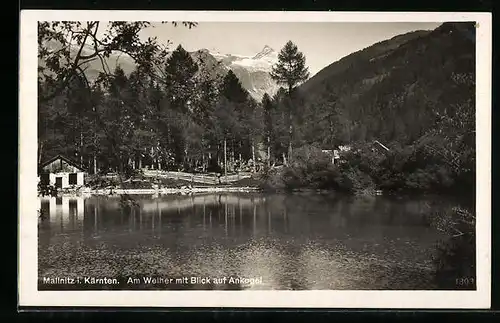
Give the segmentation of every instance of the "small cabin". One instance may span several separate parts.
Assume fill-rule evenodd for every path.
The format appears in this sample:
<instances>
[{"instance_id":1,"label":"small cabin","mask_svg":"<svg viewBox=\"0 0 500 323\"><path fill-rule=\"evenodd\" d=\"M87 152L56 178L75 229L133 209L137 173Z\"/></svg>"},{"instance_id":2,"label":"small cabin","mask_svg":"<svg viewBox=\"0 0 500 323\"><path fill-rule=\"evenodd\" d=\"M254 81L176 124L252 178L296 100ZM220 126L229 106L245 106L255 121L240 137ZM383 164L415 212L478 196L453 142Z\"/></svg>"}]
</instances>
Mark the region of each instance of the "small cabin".
<instances>
[{"instance_id":1,"label":"small cabin","mask_svg":"<svg viewBox=\"0 0 500 323\"><path fill-rule=\"evenodd\" d=\"M338 146L338 149L330 150L332 149L323 149L322 152L327 155L331 158L331 163L333 164L337 164L337 161L341 159L341 155L344 151L345 152L352 150L350 146Z\"/></svg>"},{"instance_id":2,"label":"small cabin","mask_svg":"<svg viewBox=\"0 0 500 323\"><path fill-rule=\"evenodd\" d=\"M333 150L333 151L329 149L323 149L322 152L323 153L327 155L327 156L331 158L331 163L334 164L335 164L335 159L338 159L338 154L336 150Z\"/></svg>"},{"instance_id":3,"label":"small cabin","mask_svg":"<svg viewBox=\"0 0 500 323\"><path fill-rule=\"evenodd\" d=\"M52 185L58 188L66 188L82 186L84 185L84 178L85 174L84 169L75 162L63 156L58 155L40 164L39 177L40 182L46 185Z\"/></svg>"}]
</instances>

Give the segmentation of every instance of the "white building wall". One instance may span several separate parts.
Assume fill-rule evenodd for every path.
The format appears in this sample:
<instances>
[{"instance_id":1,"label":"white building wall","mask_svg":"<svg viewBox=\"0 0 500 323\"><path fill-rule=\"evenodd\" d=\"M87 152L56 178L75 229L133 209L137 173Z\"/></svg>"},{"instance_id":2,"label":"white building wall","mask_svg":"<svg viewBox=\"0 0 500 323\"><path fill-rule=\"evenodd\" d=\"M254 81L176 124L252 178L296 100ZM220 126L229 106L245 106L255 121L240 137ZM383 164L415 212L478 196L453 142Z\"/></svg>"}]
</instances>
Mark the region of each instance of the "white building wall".
<instances>
[{"instance_id":1,"label":"white building wall","mask_svg":"<svg viewBox=\"0 0 500 323\"><path fill-rule=\"evenodd\" d=\"M50 185L55 185L55 176L56 178L55 174L51 173L49 175L49 181Z\"/></svg>"},{"instance_id":2,"label":"white building wall","mask_svg":"<svg viewBox=\"0 0 500 323\"><path fill-rule=\"evenodd\" d=\"M62 175L61 173L62 181L62 188L66 188L69 187L69 174L67 173L63 173Z\"/></svg>"},{"instance_id":3,"label":"white building wall","mask_svg":"<svg viewBox=\"0 0 500 323\"><path fill-rule=\"evenodd\" d=\"M69 185L69 174L71 173L50 173L49 176L49 184L55 186L56 182L56 177L62 177L62 188L67 188L72 186L73 185ZM84 184L84 173L82 172L78 172L77 175L77 182L76 186L83 186ZM38 181L40 181L40 177L38 177Z\"/></svg>"},{"instance_id":4,"label":"white building wall","mask_svg":"<svg viewBox=\"0 0 500 323\"><path fill-rule=\"evenodd\" d=\"M84 185L84 173L82 172L78 173L77 174L77 185L82 186Z\"/></svg>"}]
</instances>

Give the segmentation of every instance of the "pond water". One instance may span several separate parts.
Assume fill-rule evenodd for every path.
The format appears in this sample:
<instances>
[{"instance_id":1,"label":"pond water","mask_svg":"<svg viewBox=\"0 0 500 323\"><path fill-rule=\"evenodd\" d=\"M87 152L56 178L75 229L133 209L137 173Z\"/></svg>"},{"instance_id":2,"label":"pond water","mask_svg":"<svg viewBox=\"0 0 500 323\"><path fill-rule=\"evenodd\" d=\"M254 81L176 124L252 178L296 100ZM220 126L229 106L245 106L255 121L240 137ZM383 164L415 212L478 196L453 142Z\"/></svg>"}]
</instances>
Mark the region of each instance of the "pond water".
<instances>
[{"instance_id":1,"label":"pond water","mask_svg":"<svg viewBox=\"0 0 500 323\"><path fill-rule=\"evenodd\" d=\"M232 193L227 194L147 196L132 196L135 205L123 204L120 197L40 198L40 207L46 218L39 221L39 246L38 255L39 289L256 289L309 290L332 289L347 290L392 289L435 289L433 258L437 242L447 238L429 224L428 213L451 208L457 203L441 197L404 198L379 196L354 198L338 195L300 194Z\"/></svg>"}]
</instances>

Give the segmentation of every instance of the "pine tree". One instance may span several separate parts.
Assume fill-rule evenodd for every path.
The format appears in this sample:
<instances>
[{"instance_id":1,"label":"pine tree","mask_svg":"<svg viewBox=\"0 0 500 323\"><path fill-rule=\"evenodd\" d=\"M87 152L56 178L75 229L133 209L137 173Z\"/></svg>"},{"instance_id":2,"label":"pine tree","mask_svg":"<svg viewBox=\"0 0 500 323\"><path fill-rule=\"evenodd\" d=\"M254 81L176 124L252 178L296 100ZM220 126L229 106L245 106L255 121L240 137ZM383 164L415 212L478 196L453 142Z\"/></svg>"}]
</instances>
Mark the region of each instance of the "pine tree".
<instances>
[{"instance_id":1,"label":"pine tree","mask_svg":"<svg viewBox=\"0 0 500 323\"><path fill-rule=\"evenodd\" d=\"M110 158L114 166L122 173L127 169L127 161L132 152L132 146L134 130L134 125L131 116L131 100L132 96L130 91L128 79L123 70L118 66L115 70L114 77L107 82L107 95L105 99L105 103L99 114L100 119L106 135L106 142Z\"/></svg>"},{"instance_id":2,"label":"pine tree","mask_svg":"<svg viewBox=\"0 0 500 323\"><path fill-rule=\"evenodd\" d=\"M131 165L133 169L142 168L142 160L145 152L143 147L147 147L151 142L156 142L158 141L150 130L152 113L150 104L149 104L151 92L155 88L150 79L151 78L140 69L138 68L130 74L129 78L130 98L131 110L130 110L132 121L134 125L134 134L132 140L132 148Z\"/></svg>"},{"instance_id":3,"label":"pine tree","mask_svg":"<svg viewBox=\"0 0 500 323\"><path fill-rule=\"evenodd\" d=\"M184 117L188 114L192 112L192 108L195 90L195 76L198 70L198 66L187 51L180 45L179 45L167 60L165 69L164 82L168 103L168 108L173 110L173 115L168 117L167 126L167 131L172 138L172 142L176 163L184 163L187 157L188 147L185 138L183 134L185 129L181 124L186 121ZM170 122L175 119L177 122Z\"/></svg>"},{"instance_id":4,"label":"pine tree","mask_svg":"<svg viewBox=\"0 0 500 323\"><path fill-rule=\"evenodd\" d=\"M297 85L305 81L309 78L309 74L307 66L305 64L306 60L302 52L298 51L298 47L291 41L288 41L278 55L278 63L272 68L271 77L279 84L287 86L289 96Z\"/></svg>"},{"instance_id":5,"label":"pine tree","mask_svg":"<svg viewBox=\"0 0 500 323\"><path fill-rule=\"evenodd\" d=\"M230 160L234 162L237 151L241 153L241 149L236 149L244 146L243 139L248 139L245 129L243 119L245 119L245 111L249 106L249 94L243 87L240 81L234 73L230 69L225 76L220 86L219 93L220 98L217 112L215 113L221 117L222 130L224 128L224 136L223 140L224 150L224 164L227 173L227 148L229 142Z\"/></svg>"},{"instance_id":6,"label":"pine tree","mask_svg":"<svg viewBox=\"0 0 500 323\"><path fill-rule=\"evenodd\" d=\"M249 96L248 92L243 87L240 81L233 71L229 70L225 76L221 85L220 94L225 97L232 102L238 103L242 103L248 100L248 96Z\"/></svg>"},{"instance_id":7,"label":"pine tree","mask_svg":"<svg viewBox=\"0 0 500 323\"><path fill-rule=\"evenodd\" d=\"M218 92L214 81L209 79L197 79L197 96L193 111L193 120L200 128L202 132L201 139L201 146L203 151L201 159L203 170L206 170L213 153L213 147L217 147L217 142L212 131L214 127L213 117L215 108L217 101Z\"/></svg>"},{"instance_id":8,"label":"pine tree","mask_svg":"<svg viewBox=\"0 0 500 323\"><path fill-rule=\"evenodd\" d=\"M262 104L264 116L264 135L266 139L267 153L267 164L269 168L271 161L271 138L273 130L273 123L272 119L273 105L272 101L269 95L265 93L262 100Z\"/></svg>"},{"instance_id":9,"label":"pine tree","mask_svg":"<svg viewBox=\"0 0 500 323\"><path fill-rule=\"evenodd\" d=\"M288 115L289 139L288 158L290 161L292 154L293 118L293 99L292 95L295 87L309 78L309 72L307 67L305 64L305 57L302 52L299 51L297 46L292 41L288 41L278 55L278 62L272 69L270 75L278 84L285 85L288 91Z\"/></svg>"},{"instance_id":10,"label":"pine tree","mask_svg":"<svg viewBox=\"0 0 500 323\"><path fill-rule=\"evenodd\" d=\"M166 91L170 98L173 108L177 109L178 111L185 112L189 111L190 97L193 95L195 83L194 77L198 70L198 66L187 51L180 45L179 45L167 60L165 70L164 82Z\"/></svg>"}]
</instances>

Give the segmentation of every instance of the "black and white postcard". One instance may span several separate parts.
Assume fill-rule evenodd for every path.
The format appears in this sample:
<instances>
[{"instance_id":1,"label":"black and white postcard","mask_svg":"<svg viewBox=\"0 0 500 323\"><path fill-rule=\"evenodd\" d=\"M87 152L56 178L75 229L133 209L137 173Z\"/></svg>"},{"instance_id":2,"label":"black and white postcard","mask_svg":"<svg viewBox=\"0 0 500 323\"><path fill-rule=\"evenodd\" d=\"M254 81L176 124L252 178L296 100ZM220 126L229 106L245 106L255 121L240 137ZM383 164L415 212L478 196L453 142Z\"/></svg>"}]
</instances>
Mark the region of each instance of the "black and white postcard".
<instances>
[{"instance_id":1,"label":"black and white postcard","mask_svg":"<svg viewBox=\"0 0 500 323\"><path fill-rule=\"evenodd\" d=\"M331 308L490 308L491 39L492 27L490 13L287 12L105 11L21 11L19 143L19 306L272 307Z\"/></svg>"}]
</instances>

